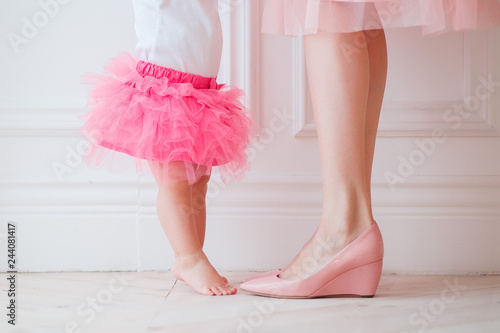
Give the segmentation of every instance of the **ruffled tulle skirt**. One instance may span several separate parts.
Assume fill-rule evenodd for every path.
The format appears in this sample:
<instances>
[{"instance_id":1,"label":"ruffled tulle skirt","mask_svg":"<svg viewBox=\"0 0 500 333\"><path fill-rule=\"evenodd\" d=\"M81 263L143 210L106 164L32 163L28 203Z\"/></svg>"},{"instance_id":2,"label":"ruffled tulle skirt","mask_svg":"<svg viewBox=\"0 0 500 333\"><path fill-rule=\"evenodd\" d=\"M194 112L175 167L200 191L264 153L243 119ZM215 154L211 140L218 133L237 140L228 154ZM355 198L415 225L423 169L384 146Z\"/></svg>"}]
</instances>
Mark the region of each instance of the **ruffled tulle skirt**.
<instances>
[{"instance_id":1,"label":"ruffled tulle skirt","mask_svg":"<svg viewBox=\"0 0 500 333\"><path fill-rule=\"evenodd\" d=\"M493 27L500 24L500 1L496 0L340 0L267 0L263 18L263 32L277 34L293 36L301 34L314 34L319 31L340 32L350 32L366 30L421 26L423 35L439 34L448 31L463 31Z\"/></svg>"},{"instance_id":2,"label":"ruffled tulle skirt","mask_svg":"<svg viewBox=\"0 0 500 333\"><path fill-rule=\"evenodd\" d=\"M95 86L90 95L90 111L82 117L85 121L82 131L94 145L86 157L88 163L95 166L105 166L115 160L114 153L122 153L135 157L139 171L144 171L144 165L146 161L155 178L163 183L186 180L191 184L197 182L201 177L210 175L212 167L217 166L224 181L242 178L249 166L245 150L251 142L255 128L248 112L240 101L243 92L237 88L218 85L215 79L180 72L135 59L126 52L112 60L104 75L87 75L84 81Z\"/></svg>"}]
</instances>

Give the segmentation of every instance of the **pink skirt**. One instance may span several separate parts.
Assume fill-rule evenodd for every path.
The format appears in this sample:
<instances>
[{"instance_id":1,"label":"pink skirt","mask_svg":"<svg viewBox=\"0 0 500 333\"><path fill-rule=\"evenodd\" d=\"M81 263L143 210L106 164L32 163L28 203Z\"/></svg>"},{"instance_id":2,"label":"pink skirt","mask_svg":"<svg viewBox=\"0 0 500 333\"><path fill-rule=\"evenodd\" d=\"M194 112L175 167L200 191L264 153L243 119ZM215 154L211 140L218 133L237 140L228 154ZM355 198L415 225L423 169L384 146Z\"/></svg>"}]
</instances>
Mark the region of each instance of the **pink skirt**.
<instances>
[{"instance_id":1,"label":"pink skirt","mask_svg":"<svg viewBox=\"0 0 500 333\"><path fill-rule=\"evenodd\" d=\"M448 31L463 31L476 29L489 28L500 24L500 0L341 0L267 0L263 18L263 32L268 33L292 36L296 36L300 34L314 34L319 31L340 32L344 33L365 30L421 26L423 35L439 34Z\"/></svg>"},{"instance_id":2,"label":"pink skirt","mask_svg":"<svg viewBox=\"0 0 500 333\"><path fill-rule=\"evenodd\" d=\"M242 178L249 167L245 151L253 136L254 125L247 111L240 101L243 92L237 88L218 85L215 78L207 78L177 71L134 59L130 54L124 53L119 57L112 60L104 75L87 75L84 83L96 85L89 97L91 109L82 119L86 121L81 131L91 140L93 146L86 158L91 165L104 166L114 159L113 153L120 152L136 158L138 169L144 170L142 162L147 161L156 179L164 183L187 180L191 184L197 182L201 177L210 175L212 167L217 166L224 181Z\"/></svg>"}]
</instances>

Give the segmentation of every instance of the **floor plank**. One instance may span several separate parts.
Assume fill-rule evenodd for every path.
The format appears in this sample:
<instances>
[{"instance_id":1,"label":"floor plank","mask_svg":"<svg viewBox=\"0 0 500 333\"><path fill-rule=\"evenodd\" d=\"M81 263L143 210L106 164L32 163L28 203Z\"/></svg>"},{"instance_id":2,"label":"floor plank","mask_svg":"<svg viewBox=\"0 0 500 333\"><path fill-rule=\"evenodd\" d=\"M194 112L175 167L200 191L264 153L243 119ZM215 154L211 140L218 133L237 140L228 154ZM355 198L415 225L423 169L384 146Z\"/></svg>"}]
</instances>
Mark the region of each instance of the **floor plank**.
<instances>
[{"instance_id":1,"label":"floor plank","mask_svg":"<svg viewBox=\"0 0 500 333\"><path fill-rule=\"evenodd\" d=\"M235 332L239 333L256 332L390 332L480 332L500 333L500 276L383 276L375 298L326 298L310 300L288 300L259 297L240 290L236 295L224 297L209 297L196 294L185 283L175 280L171 273L147 272L129 273L30 273L17 275L17 327L7 326L5 308L0 325L0 332L59 333L83 333L118 332L122 333L161 332ZM245 277L253 274L248 272L224 272L233 285L238 286ZM7 304L7 274L0 274L0 304Z\"/></svg>"}]
</instances>

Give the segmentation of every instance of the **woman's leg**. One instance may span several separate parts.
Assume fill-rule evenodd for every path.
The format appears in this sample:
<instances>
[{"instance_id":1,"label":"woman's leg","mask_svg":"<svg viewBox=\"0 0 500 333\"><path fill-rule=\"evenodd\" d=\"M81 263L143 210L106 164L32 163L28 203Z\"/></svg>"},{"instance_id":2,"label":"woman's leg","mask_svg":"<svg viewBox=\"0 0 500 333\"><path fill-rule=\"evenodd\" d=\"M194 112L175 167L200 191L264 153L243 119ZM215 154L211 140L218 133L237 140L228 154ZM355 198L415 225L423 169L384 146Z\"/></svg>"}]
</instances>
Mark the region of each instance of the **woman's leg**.
<instances>
[{"instance_id":1,"label":"woman's leg","mask_svg":"<svg viewBox=\"0 0 500 333\"><path fill-rule=\"evenodd\" d=\"M324 200L321 222L315 234L296 259L279 277L286 279L300 279L311 275L354 239L370 226L373 220L370 193L370 177L376 131L385 84L386 61L385 40L382 32L377 36L365 32L345 33L320 33L305 37L306 59L321 156ZM346 54L342 46L355 47L357 51Z\"/></svg>"},{"instance_id":2,"label":"woman's leg","mask_svg":"<svg viewBox=\"0 0 500 333\"><path fill-rule=\"evenodd\" d=\"M366 183L370 208L371 206L371 183L372 169L375 147L376 139L384 94L385 93L388 64L387 45L384 30L372 30L364 32L368 43L368 49L370 65L370 85L366 117L365 132L365 151Z\"/></svg>"},{"instance_id":3,"label":"woman's leg","mask_svg":"<svg viewBox=\"0 0 500 333\"><path fill-rule=\"evenodd\" d=\"M204 222L197 221L195 217L202 213L195 214L193 207L193 192L195 188L203 187L203 183L206 183L208 177L204 177L199 184L189 185L187 181L180 181L166 184L157 178L159 189L157 203L157 211L160 222L175 253L175 261L173 269L177 275L199 293L207 295L227 295L236 293L236 289L228 285L226 281L221 277L210 263L203 251L202 247L204 236ZM197 223L203 224L203 226L198 227Z\"/></svg>"}]
</instances>

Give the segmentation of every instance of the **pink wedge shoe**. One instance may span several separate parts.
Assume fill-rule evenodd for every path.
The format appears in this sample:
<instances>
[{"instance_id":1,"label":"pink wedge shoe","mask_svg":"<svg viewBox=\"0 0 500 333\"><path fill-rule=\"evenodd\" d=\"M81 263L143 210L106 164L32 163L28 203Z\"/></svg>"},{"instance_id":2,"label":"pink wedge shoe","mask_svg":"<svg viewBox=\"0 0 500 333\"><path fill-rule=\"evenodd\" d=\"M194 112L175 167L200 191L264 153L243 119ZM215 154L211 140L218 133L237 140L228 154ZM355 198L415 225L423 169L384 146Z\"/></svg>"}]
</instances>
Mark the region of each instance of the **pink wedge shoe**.
<instances>
[{"instance_id":1,"label":"pink wedge shoe","mask_svg":"<svg viewBox=\"0 0 500 333\"><path fill-rule=\"evenodd\" d=\"M259 274L253 275L244 279L242 282L243 283L257 279L274 275L278 275L281 271L281 269L276 269L278 270L264 272Z\"/></svg>"},{"instance_id":2,"label":"pink wedge shoe","mask_svg":"<svg viewBox=\"0 0 500 333\"><path fill-rule=\"evenodd\" d=\"M346 295L350 296L373 297L379 284L382 270L384 250L382 236L377 224L374 222L369 228L348 245L321 269L309 277L301 280L284 280L279 278L279 273L258 278L242 283L240 288L253 293L264 296L287 298L309 298Z\"/></svg>"},{"instance_id":3,"label":"pink wedge shoe","mask_svg":"<svg viewBox=\"0 0 500 333\"><path fill-rule=\"evenodd\" d=\"M243 283L260 278L275 275L279 275L282 270L286 270L297 258L300 254L297 254L284 269L279 269L271 271L265 272L251 276L243 280L242 283ZM310 243L314 236L314 234L304 245L302 248L303 249Z\"/></svg>"}]
</instances>

